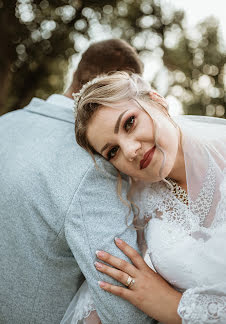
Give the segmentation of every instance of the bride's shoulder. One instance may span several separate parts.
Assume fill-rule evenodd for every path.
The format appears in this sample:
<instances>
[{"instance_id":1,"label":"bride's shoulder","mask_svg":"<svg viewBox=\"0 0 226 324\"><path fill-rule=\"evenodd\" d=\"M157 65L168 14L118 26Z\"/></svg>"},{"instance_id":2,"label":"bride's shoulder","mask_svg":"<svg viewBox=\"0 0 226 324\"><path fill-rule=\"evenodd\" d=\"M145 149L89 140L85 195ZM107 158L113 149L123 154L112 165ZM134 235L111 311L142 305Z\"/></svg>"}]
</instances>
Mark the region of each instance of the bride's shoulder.
<instances>
[{"instance_id":1,"label":"bride's shoulder","mask_svg":"<svg viewBox=\"0 0 226 324\"><path fill-rule=\"evenodd\" d=\"M150 183L138 182L137 180L137 182L133 184L132 191L132 195L134 200L140 200L147 197L155 192L157 188L155 187L159 186L159 183Z\"/></svg>"},{"instance_id":2,"label":"bride's shoulder","mask_svg":"<svg viewBox=\"0 0 226 324\"><path fill-rule=\"evenodd\" d=\"M138 205L143 211L143 212L148 211L149 213L152 211L156 210L161 203L165 198L167 194L168 190L169 191L165 184L161 181L160 182L152 183L137 183L134 188L133 193L133 200L137 206Z\"/></svg>"},{"instance_id":3,"label":"bride's shoulder","mask_svg":"<svg viewBox=\"0 0 226 324\"><path fill-rule=\"evenodd\" d=\"M161 196L161 195L166 193L169 189L163 181L159 181L159 182L152 183L148 183L140 182L135 184L133 188L133 197L136 199L142 199L150 197L154 195L155 196Z\"/></svg>"}]
</instances>

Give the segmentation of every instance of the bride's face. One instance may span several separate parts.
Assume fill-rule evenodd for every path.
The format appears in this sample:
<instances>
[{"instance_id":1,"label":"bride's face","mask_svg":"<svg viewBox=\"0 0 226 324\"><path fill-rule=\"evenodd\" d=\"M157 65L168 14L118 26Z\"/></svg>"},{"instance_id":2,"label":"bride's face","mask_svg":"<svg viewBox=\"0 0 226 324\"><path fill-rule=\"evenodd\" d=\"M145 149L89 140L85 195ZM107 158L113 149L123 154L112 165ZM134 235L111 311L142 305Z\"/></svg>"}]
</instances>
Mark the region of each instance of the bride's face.
<instances>
[{"instance_id":1,"label":"bride's face","mask_svg":"<svg viewBox=\"0 0 226 324\"><path fill-rule=\"evenodd\" d=\"M145 103L145 110L138 106L137 102L131 101L121 104L116 108L106 107L102 107L94 114L89 123L87 131L88 141L94 149L106 159L110 161L118 170L130 176L135 179L144 181L153 182L159 181L163 178L169 176L174 167L178 150L178 131L166 115L152 103ZM165 154L165 161L163 164L163 155L161 149ZM162 177L160 177L160 170L163 165L161 173Z\"/></svg>"}]
</instances>

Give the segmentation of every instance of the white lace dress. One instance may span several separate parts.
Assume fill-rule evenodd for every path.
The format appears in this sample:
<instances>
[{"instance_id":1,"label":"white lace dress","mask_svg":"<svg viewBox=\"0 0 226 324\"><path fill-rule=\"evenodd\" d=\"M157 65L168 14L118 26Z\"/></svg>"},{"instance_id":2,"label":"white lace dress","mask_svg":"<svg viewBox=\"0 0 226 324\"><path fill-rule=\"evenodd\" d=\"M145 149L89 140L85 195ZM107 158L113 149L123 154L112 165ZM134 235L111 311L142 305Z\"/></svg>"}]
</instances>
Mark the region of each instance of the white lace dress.
<instances>
[{"instance_id":1,"label":"white lace dress","mask_svg":"<svg viewBox=\"0 0 226 324\"><path fill-rule=\"evenodd\" d=\"M182 324L209 324L211 323L226 324L226 172L224 172L225 178L220 187L221 199L217 207L214 220L208 219L207 215L209 214L214 193L215 184L214 175L210 167L204 184L193 206L194 214L188 207L183 192L179 193L177 198L175 195L164 182L152 184L145 188L140 197L142 201L143 212L150 220L147 227L145 235L148 248L147 252L156 271L174 287L183 293L178 309L178 313L182 319Z\"/></svg>"},{"instance_id":2,"label":"white lace dress","mask_svg":"<svg viewBox=\"0 0 226 324\"><path fill-rule=\"evenodd\" d=\"M152 267L175 288L183 293L178 309L178 313L182 319L182 324L210 324L215 323L226 324L226 171L225 173L225 181L222 181L220 188L221 199L217 207L214 220L208 219L214 192L215 183L214 176L210 166L203 187L194 203L192 212L186 203L186 195L177 186L175 194L170 186L163 182L151 184L141 191L137 203L141 208L141 213L150 219L145 232L145 237L148 248L145 258L146 262ZM98 323L98 317L89 322L89 316L95 308L86 283L81 288L79 295L76 295L69 308L62 323L74 324L81 323Z\"/></svg>"}]
</instances>

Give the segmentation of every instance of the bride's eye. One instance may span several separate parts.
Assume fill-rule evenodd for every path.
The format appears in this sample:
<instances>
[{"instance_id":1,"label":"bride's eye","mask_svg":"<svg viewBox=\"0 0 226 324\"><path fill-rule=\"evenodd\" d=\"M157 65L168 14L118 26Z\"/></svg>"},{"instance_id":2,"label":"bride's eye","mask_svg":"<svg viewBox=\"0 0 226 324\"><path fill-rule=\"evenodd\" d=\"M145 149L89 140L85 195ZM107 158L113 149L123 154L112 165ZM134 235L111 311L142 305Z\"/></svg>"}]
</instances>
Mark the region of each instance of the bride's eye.
<instances>
[{"instance_id":1,"label":"bride's eye","mask_svg":"<svg viewBox=\"0 0 226 324\"><path fill-rule=\"evenodd\" d=\"M135 120L135 116L132 116L128 118L125 123L123 127L124 127L125 131L128 132L134 124Z\"/></svg>"},{"instance_id":2,"label":"bride's eye","mask_svg":"<svg viewBox=\"0 0 226 324\"><path fill-rule=\"evenodd\" d=\"M107 156L107 160L109 161L116 156L117 152L119 148L119 146L116 146L114 147L108 151Z\"/></svg>"}]
</instances>

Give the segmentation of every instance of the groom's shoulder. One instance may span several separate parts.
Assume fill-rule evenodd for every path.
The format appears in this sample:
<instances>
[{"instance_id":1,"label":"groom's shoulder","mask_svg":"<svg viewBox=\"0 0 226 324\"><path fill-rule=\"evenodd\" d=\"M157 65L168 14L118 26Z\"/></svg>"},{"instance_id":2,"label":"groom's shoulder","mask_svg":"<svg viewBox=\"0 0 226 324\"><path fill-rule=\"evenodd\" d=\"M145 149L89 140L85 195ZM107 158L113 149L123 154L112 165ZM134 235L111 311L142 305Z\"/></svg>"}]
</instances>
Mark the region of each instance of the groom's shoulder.
<instances>
[{"instance_id":1,"label":"groom's shoulder","mask_svg":"<svg viewBox=\"0 0 226 324\"><path fill-rule=\"evenodd\" d=\"M29 104L21 110L25 113L31 113L37 116L35 117L37 118L42 118L42 117L55 119L55 120L68 123L74 125L74 116L73 109L68 107L65 107L63 103L62 105L62 99L65 96L57 95L59 100L60 99L61 99L58 104L52 102L48 100L44 100L37 98L33 98Z\"/></svg>"},{"instance_id":2,"label":"groom's shoulder","mask_svg":"<svg viewBox=\"0 0 226 324\"><path fill-rule=\"evenodd\" d=\"M26 123L29 119L33 119L35 121L43 120L43 118L50 119L50 118L56 121L66 122L70 124L74 125L74 119L73 108L65 107L60 101L57 105L47 100L45 100L34 97L24 108L15 110L5 114L5 115L1 116L0 121L2 125L10 122L12 124L17 121L22 120ZM58 97L62 97L59 94Z\"/></svg>"},{"instance_id":3,"label":"groom's shoulder","mask_svg":"<svg viewBox=\"0 0 226 324\"><path fill-rule=\"evenodd\" d=\"M106 182L106 186L109 186L109 179L116 179L117 173L109 163L98 156L96 158L96 165L89 154L76 143L74 128L74 118L73 109L58 105L53 105L42 99L33 98L29 104L24 108L7 114L0 118L0 136L3 140L1 145L5 146L7 151L14 152L20 148L20 154L18 160L21 155L28 165L29 170L33 169L34 164L37 168L32 172L45 173L44 178L53 178L56 184L58 179L66 191L73 188L81 192L86 185L93 189L101 183Z\"/></svg>"}]
</instances>

